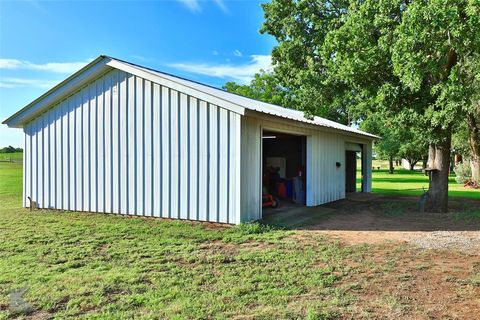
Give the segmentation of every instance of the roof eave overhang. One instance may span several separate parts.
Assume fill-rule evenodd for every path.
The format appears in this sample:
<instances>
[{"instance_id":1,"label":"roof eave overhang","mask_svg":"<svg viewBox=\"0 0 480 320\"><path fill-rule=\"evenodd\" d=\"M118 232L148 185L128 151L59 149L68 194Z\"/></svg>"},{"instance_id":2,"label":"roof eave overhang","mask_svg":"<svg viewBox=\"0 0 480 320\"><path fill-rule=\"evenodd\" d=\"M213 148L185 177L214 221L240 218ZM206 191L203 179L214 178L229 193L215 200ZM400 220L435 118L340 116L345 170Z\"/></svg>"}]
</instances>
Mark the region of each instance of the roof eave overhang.
<instances>
[{"instance_id":1,"label":"roof eave overhang","mask_svg":"<svg viewBox=\"0 0 480 320\"><path fill-rule=\"evenodd\" d=\"M253 110L247 110L245 115L250 117L266 119L275 119L278 121L284 121L292 123L297 123L314 130L336 133L340 133L346 136L356 137L361 139L375 141L382 138L362 131L357 131L357 132L339 129L310 122L311 121L301 121L297 119L292 119L288 117L284 117L280 116Z\"/></svg>"},{"instance_id":2,"label":"roof eave overhang","mask_svg":"<svg viewBox=\"0 0 480 320\"><path fill-rule=\"evenodd\" d=\"M104 73L111 68L108 64L111 59L104 56L99 56L99 57L48 91L14 114L2 122L9 127L16 128L21 128L30 121L44 112L46 107L48 108L53 104L64 99L89 82Z\"/></svg>"}]
</instances>

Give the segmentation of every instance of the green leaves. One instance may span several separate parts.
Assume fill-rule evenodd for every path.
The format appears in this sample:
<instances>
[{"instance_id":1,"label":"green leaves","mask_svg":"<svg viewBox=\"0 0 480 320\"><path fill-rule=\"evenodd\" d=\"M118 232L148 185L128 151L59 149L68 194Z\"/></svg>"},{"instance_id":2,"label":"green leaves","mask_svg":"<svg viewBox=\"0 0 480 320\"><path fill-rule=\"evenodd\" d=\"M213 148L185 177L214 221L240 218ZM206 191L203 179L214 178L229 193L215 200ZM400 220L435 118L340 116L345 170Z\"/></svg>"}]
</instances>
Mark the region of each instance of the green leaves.
<instances>
[{"instance_id":1,"label":"green leaves","mask_svg":"<svg viewBox=\"0 0 480 320\"><path fill-rule=\"evenodd\" d=\"M349 5L348 1L320 1L302 0L300 1L274 1L263 5L265 20L261 32L270 34L275 37L279 44L272 50L272 59L275 66L275 74L281 86L291 93L292 105L296 108L304 111L309 115L319 115L342 122L348 122L347 107L348 103L351 98L350 91L346 90L345 86L334 79L329 78L322 51L327 33L343 24L342 18L347 11Z\"/></svg>"},{"instance_id":2,"label":"green leaves","mask_svg":"<svg viewBox=\"0 0 480 320\"><path fill-rule=\"evenodd\" d=\"M249 85L240 85L233 82L228 82L222 87L227 91L251 98L278 105L288 107L291 105L291 97L288 91L280 85L278 79L272 74L261 71L262 72L256 75Z\"/></svg>"},{"instance_id":3,"label":"green leaves","mask_svg":"<svg viewBox=\"0 0 480 320\"><path fill-rule=\"evenodd\" d=\"M261 32L269 33L279 41L272 54L275 67L275 76L281 86L291 93L293 105L309 114L325 116L337 121L362 123L373 119L382 123L396 123L400 126L419 126L426 135L426 139L431 143L444 139L459 122L463 121L466 112L472 112L472 105L478 105L472 98L478 91L478 65L480 49L480 0L426 0L414 1L400 0L378 1L374 0L356 1L285 1L276 0L264 5L265 19Z\"/></svg>"},{"instance_id":4,"label":"green leaves","mask_svg":"<svg viewBox=\"0 0 480 320\"><path fill-rule=\"evenodd\" d=\"M403 137L414 137L408 132L389 132L394 127L409 131L421 132L422 142L436 143L450 136L453 128L464 122L467 114L479 114L480 84L480 0L422 0L413 2L408 0L323 1L301 0L274 0L262 6L266 17L260 32L274 36L279 43L272 51L274 73L257 75L250 85L242 86L231 83L225 85L225 89L239 94L304 111L307 116L318 115L346 124L357 123L362 127L382 136L392 135L397 145L399 133ZM403 141L406 145L412 141Z\"/></svg>"}]
</instances>

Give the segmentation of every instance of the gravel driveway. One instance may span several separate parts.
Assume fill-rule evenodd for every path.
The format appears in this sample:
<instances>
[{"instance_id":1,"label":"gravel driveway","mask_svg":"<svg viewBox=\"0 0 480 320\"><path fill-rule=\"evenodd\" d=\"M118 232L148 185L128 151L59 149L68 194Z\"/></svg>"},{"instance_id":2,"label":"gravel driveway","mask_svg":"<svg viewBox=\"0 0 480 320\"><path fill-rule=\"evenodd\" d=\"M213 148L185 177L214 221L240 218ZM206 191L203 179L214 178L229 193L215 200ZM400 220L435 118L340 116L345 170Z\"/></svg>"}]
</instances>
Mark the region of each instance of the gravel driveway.
<instances>
[{"instance_id":1,"label":"gravel driveway","mask_svg":"<svg viewBox=\"0 0 480 320\"><path fill-rule=\"evenodd\" d=\"M451 249L473 254L480 255L480 231L435 231L433 232L422 232L416 235L407 236L405 240L410 243L424 249Z\"/></svg>"}]
</instances>

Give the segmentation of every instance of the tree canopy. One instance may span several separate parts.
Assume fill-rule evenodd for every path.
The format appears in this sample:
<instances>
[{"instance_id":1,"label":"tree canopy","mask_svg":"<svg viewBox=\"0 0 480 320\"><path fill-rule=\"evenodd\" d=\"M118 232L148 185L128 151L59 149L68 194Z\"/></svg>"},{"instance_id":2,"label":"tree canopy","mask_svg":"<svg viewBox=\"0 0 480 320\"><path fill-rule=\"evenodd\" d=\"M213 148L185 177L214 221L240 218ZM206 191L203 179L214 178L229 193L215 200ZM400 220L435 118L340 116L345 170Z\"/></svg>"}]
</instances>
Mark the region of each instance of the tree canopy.
<instances>
[{"instance_id":1,"label":"tree canopy","mask_svg":"<svg viewBox=\"0 0 480 320\"><path fill-rule=\"evenodd\" d=\"M260 32L272 35L279 42L272 51L273 75L259 74L250 86L235 87L232 83L225 86L229 90L279 104L293 106L309 115L319 115L345 124L357 123L360 127L385 138L377 143L388 156L397 155L417 159L428 152L428 163L431 176L426 207L429 211L447 211L448 180L452 134L459 128L467 129L473 170L480 177L480 0L323 0L274 0L263 5L265 19Z\"/></svg>"},{"instance_id":2,"label":"tree canopy","mask_svg":"<svg viewBox=\"0 0 480 320\"><path fill-rule=\"evenodd\" d=\"M291 101L290 92L280 85L280 81L275 74L266 72L261 69L261 73L256 73L250 84L241 85L234 82L228 82L222 87L227 91L262 101L286 107L293 105Z\"/></svg>"}]
</instances>

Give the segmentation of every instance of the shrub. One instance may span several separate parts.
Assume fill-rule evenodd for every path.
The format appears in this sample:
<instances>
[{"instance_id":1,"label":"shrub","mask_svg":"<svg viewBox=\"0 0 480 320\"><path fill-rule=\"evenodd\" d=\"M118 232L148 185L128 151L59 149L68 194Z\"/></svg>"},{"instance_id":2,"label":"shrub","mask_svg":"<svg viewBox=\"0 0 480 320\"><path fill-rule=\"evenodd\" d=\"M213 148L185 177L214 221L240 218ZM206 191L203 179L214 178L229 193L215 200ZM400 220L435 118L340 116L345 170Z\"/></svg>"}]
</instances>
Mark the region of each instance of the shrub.
<instances>
[{"instance_id":1,"label":"shrub","mask_svg":"<svg viewBox=\"0 0 480 320\"><path fill-rule=\"evenodd\" d=\"M455 180L459 183L465 184L471 181L472 174L471 169L470 162L468 161L464 161L460 163L459 163L455 166L454 171L456 175Z\"/></svg>"}]
</instances>

